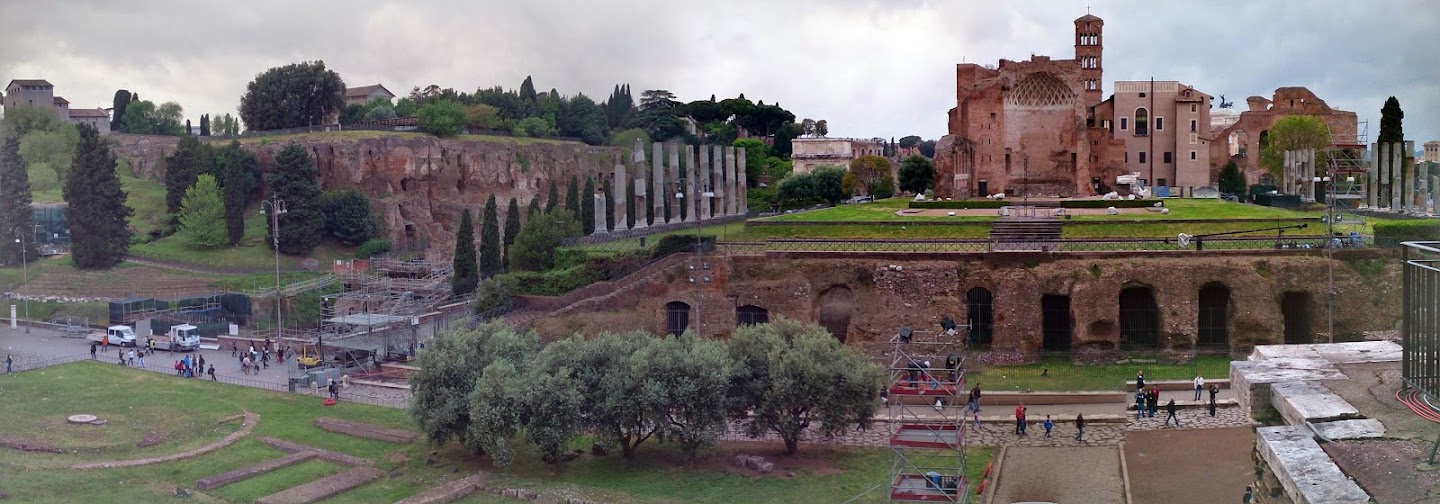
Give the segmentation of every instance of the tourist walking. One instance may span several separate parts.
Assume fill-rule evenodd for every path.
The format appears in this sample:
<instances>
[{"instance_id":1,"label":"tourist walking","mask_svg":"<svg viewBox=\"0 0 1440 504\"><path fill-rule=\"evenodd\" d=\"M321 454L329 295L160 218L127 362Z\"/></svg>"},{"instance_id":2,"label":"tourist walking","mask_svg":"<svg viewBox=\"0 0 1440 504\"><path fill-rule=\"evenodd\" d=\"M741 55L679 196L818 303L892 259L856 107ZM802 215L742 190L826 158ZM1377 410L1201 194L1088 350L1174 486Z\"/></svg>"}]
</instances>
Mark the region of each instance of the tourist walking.
<instances>
[{"instance_id":1,"label":"tourist walking","mask_svg":"<svg viewBox=\"0 0 1440 504\"><path fill-rule=\"evenodd\" d=\"M981 391L977 381L977 383L970 392L969 406L977 416L980 411Z\"/></svg>"},{"instance_id":2,"label":"tourist walking","mask_svg":"<svg viewBox=\"0 0 1440 504\"><path fill-rule=\"evenodd\" d=\"M1209 410L1210 416L1215 417L1217 410L1217 397L1219 390L1218 385L1212 384L1209 390Z\"/></svg>"},{"instance_id":3,"label":"tourist walking","mask_svg":"<svg viewBox=\"0 0 1440 504\"><path fill-rule=\"evenodd\" d=\"M155 349L155 340L151 337L147 337L147 341L146 346L148 349L149 354L153 356Z\"/></svg>"},{"instance_id":4,"label":"tourist walking","mask_svg":"<svg viewBox=\"0 0 1440 504\"><path fill-rule=\"evenodd\" d=\"M108 334L102 335L101 344L101 352L104 353L108 352L108 348L109 340Z\"/></svg>"},{"instance_id":5,"label":"tourist walking","mask_svg":"<svg viewBox=\"0 0 1440 504\"><path fill-rule=\"evenodd\" d=\"M1152 419L1158 411L1160 396L1160 391L1157 385L1152 385L1150 390L1149 401L1149 415Z\"/></svg>"},{"instance_id":6,"label":"tourist walking","mask_svg":"<svg viewBox=\"0 0 1440 504\"><path fill-rule=\"evenodd\" d=\"M236 342L232 341L232 357L238 357L238 346Z\"/></svg>"},{"instance_id":7,"label":"tourist walking","mask_svg":"<svg viewBox=\"0 0 1440 504\"><path fill-rule=\"evenodd\" d=\"M1021 404L1017 405L1015 413L1016 423L1015 432L1017 436L1022 436L1027 435L1026 430L1026 407L1025 409L1022 402Z\"/></svg>"},{"instance_id":8,"label":"tourist walking","mask_svg":"<svg viewBox=\"0 0 1440 504\"><path fill-rule=\"evenodd\" d=\"M96 359L97 348L97 344L93 342L92 342L90 346L90 355L92 359L92 360Z\"/></svg>"},{"instance_id":9,"label":"tourist walking","mask_svg":"<svg viewBox=\"0 0 1440 504\"><path fill-rule=\"evenodd\" d=\"M1135 397L1136 420L1139 420L1143 418L1147 409L1147 403L1148 393L1142 388L1137 390Z\"/></svg>"},{"instance_id":10,"label":"tourist walking","mask_svg":"<svg viewBox=\"0 0 1440 504\"><path fill-rule=\"evenodd\" d=\"M268 370L269 354L268 350L262 353L261 362L264 368Z\"/></svg>"},{"instance_id":11,"label":"tourist walking","mask_svg":"<svg viewBox=\"0 0 1440 504\"><path fill-rule=\"evenodd\" d=\"M1179 428L1180 423L1176 414L1177 407L1173 398L1169 400L1166 406L1167 414L1165 421L1165 425L1168 427L1171 420L1175 420L1175 426Z\"/></svg>"},{"instance_id":12,"label":"tourist walking","mask_svg":"<svg viewBox=\"0 0 1440 504\"><path fill-rule=\"evenodd\" d=\"M212 364L210 365L209 365L207 373L213 381L217 381L215 369L213 364Z\"/></svg>"},{"instance_id":13,"label":"tourist walking","mask_svg":"<svg viewBox=\"0 0 1440 504\"><path fill-rule=\"evenodd\" d=\"M133 366L136 361L136 350L129 350L127 360L129 365Z\"/></svg>"},{"instance_id":14,"label":"tourist walking","mask_svg":"<svg viewBox=\"0 0 1440 504\"><path fill-rule=\"evenodd\" d=\"M1253 490L1251 486L1247 486L1244 493L1242 497L1242 504L1253 504Z\"/></svg>"},{"instance_id":15,"label":"tourist walking","mask_svg":"<svg viewBox=\"0 0 1440 504\"><path fill-rule=\"evenodd\" d=\"M328 387L331 399L338 401L339 397L339 384L332 378L330 382Z\"/></svg>"},{"instance_id":16,"label":"tourist walking","mask_svg":"<svg viewBox=\"0 0 1440 504\"><path fill-rule=\"evenodd\" d=\"M144 357L145 359L145 354L142 350L138 357L139 367L143 368L147 367L145 365Z\"/></svg>"},{"instance_id":17,"label":"tourist walking","mask_svg":"<svg viewBox=\"0 0 1440 504\"><path fill-rule=\"evenodd\" d=\"M1077 430L1076 437L1075 436L1076 441L1083 441L1083 436L1085 424L1085 421L1083 417L1083 413L1079 413L1076 418L1075 425Z\"/></svg>"},{"instance_id":18,"label":"tourist walking","mask_svg":"<svg viewBox=\"0 0 1440 504\"><path fill-rule=\"evenodd\" d=\"M201 377L206 367L206 362L203 355L198 355L198 364L196 368L196 377Z\"/></svg>"},{"instance_id":19,"label":"tourist walking","mask_svg":"<svg viewBox=\"0 0 1440 504\"><path fill-rule=\"evenodd\" d=\"M6 372L7 374L11 373L13 369L13 358L8 353L5 360Z\"/></svg>"},{"instance_id":20,"label":"tourist walking","mask_svg":"<svg viewBox=\"0 0 1440 504\"><path fill-rule=\"evenodd\" d=\"M1050 417L1050 415L1046 415L1045 421L1043 423L1043 427L1045 432L1044 435L1045 438L1051 438L1051 431L1053 427L1053 423Z\"/></svg>"},{"instance_id":21,"label":"tourist walking","mask_svg":"<svg viewBox=\"0 0 1440 504\"><path fill-rule=\"evenodd\" d=\"M1143 369L1137 372L1136 380L1136 384L1137 388L1144 389L1145 385L1143 373Z\"/></svg>"},{"instance_id":22,"label":"tourist walking","mask_svg":"<svg viewBox=\"0 0 1440 504\"><path fill-rule=\"evenodd\" d=\"M1203 376L1198 375L1193 379L1195 392L1194 400L1197 401L1201 400L1202 394L1204 388L1205 382Z\"/></svg>"}]
</instances>

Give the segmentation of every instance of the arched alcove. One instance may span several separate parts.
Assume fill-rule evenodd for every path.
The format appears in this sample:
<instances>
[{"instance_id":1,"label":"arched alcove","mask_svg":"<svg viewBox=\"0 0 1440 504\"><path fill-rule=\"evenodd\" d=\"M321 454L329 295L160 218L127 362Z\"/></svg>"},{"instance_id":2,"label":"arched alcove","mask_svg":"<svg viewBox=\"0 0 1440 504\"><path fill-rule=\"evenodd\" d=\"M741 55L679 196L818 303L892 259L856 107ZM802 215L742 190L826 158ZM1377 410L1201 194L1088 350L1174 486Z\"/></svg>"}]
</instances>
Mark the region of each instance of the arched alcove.
<instances>
[{"instance_id":1,"label":"arched alcove","mask_svg":"<svg viewBox=\"0 0 1440 504\"><path fill-rule=\"evenodd\" d=\"M1231 291L1225 284L1218 282L1204 284L1199 291L1198 306L1197 339L1196 346L1207 347L1228 347Z\"/></svg>"},{"instance_id":2,"label":"arched alcove","mask_svg":"<svg viewBox=\"0 0 1440 504\"><path fill-rule=\"evenodd\" d=\"M854 309L854 298L851 289L842 285L835 285L822 292L819 299L819 305L818 316L820 325L824 327L841 342L845 342L851 317Z\"/></svg>"},{"instance_id":3,"label":"arched alcove","mask_svg":"<svg viewBox=\"0 0 1440 504\"><path fill-rule=\"evenodd\" d=\"M665 308L666 312L666 333L672 335L682 335L688 328L691 306L687 303L680 301L673 301L666 304Z\"/></svg>"},{"instance_id":4,"label":"arched alcove","mask_svg":"<svg viewBox=\"0 0 1440 504\"><path fill-rule=\"evenodd\" d=\"M1124 288L1119 294L1120 343L1122 348L1153 348L1158 346L1160 321L1158 306L1155 300L1153 289L1148 286L1133 286Z\"/></svg>"}]
</instances>

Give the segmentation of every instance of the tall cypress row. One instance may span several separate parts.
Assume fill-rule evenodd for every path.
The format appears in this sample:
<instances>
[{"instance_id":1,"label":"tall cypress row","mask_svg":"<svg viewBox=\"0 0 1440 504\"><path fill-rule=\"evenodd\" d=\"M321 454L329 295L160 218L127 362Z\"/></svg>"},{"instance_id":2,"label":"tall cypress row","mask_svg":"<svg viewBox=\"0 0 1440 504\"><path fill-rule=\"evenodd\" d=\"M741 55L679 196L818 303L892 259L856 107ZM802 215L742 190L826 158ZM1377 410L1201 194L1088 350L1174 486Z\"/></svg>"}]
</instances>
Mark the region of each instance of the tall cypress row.
<instances>
[{"instance_id":1,"label":"tall cypress row","mask_svg":"<svg viewBox=\"0 0 1440 504\"><path fill-rule=\"evenodd\" d=\"M510 248L513 245L521 227L520 210L517 199L512 196L509 201L507 208L504 230L503 242L504 246L502 262L502 268L509 265L509 260Z\"/></svg>"},{"instance_id":2,"label":"tall cypress row","mask_svg":"<svg viewBox=\"0 0 1440 504\"><path fill-rule=\"evenodd\" d=\"M127 220L134 211L126 205L127 195L121 188L116 169L116 157L109 144L94 127L86 124L78 124L79 140L76 154L62 190L63 196L69 207L67 218L72 240L71 256L76 266L82 269L105 269L120 263L127 253L131 236Z\"/></svg>"},{"instance_id":3,"label":"tall cypress row","mask_svg":"<svg viewBox=\"0 0 1440 504\"><path fill-rule=\"evenodd\" d=\"M473 220L469 209L467 207L462 213L456 236L456 242L453 262L452 293L457 296L462 296L473 292L478 285L479 279L474 242Z\"/></svg>"},{"instance_id":4,"label":"tall cypress row","mask_svg":"<svg viewBox=\"0 0 1440 504\"><path fill-rule=\"evenodd\" d=\"M584 189L580 197L581 213L581 220L584 234L588 235L594 232L596 225L595 205L593 203L595 191L594 180L587 175L584 185Z\"/></svg>"},{"instance_id":5,"label":"tall cypress row","mask_svg":"<svg viewBox=\"0 0 1440 504\"><path fill-rule=\"evenodd\" d=\"M479 260L479 267L482 278L487 278L501 272L501 242L496 199L493 192L488 198L484 208L481 235L481 242Z\"/></svg>"}]
</instances>

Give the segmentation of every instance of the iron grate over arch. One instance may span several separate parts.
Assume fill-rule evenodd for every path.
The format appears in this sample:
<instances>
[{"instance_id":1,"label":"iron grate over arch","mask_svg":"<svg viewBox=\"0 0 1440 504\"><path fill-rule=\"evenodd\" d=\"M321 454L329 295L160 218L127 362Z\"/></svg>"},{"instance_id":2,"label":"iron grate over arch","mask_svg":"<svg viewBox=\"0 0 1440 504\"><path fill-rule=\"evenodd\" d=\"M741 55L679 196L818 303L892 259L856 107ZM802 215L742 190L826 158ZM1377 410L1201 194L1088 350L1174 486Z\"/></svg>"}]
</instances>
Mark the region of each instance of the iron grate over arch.
<instances>
[{"instance_id":1,"label":"iron grate over arch","mask_svg":"<svg viewBox=\"0 0 1440 504\"><path fill-rule=\"evenodd\" d=\"M1228 347L1231 291L1226 285L1216 282L1203 285L1199 292L1198 305L1197 346L1208 347Z\"/></svg>"},{"instance_id":2,"label":"iron grate over arch","mask_svg":"<svg viewBox=\"0 0 1440 504\"><path fill-rule=\"evenodd\" d=\"M737 325L743 325L764 324L769 322L768 309L753 305L743 305L736 308Z\"/></svg>"},{"instance_id":3,"label":"iron grate over arch","mask_svg":"<svg viewBox=\"0 0 1440 504\"><path fill-rule=\"evenodd\" d=\"M1126 287L1120 292L1119 302L1120 342L1122 348L1153 348L1159 346L1159 330L1160 322L1158 306L1155 300L1153 289L1147 286Z\"/></svg>"},{"instance_id":4,"label":"iron grate over arch","mask_svg":"<svg viewBox=\"0 0 1440 504\"><path fill-rule=\"evenodd\" d=\"M966 295L967 315L967 320L970 330L970 339L972 344L989 345L993 340L993 294L989 290L982 287L976 287L969 290Z\"/></svg>"},{"instance_id":5,"label":"iron grate over arch","mask_svg":"<svg viewBox=\"0 0 1440 504\"><path fill-rule=\"evenodd\" d=\"M683 334L688 328L691 306L687 303L680 301L673 301L666 304L666 333L677 336Z\"/></svg>"}]
</instances>

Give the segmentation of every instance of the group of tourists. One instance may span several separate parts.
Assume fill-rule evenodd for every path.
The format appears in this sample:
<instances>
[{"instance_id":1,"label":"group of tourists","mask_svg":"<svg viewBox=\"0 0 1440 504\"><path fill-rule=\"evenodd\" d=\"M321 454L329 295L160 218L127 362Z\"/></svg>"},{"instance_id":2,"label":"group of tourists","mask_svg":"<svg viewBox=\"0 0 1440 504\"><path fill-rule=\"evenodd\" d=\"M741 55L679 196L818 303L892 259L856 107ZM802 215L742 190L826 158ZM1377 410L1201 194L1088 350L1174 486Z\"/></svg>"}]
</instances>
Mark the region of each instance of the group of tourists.
<instances>
[{"instance_id":1,"label":"group of tourists","mask_svg":"<svg viewBox=\"0 0 1440 504\"><path fill-rule=\"evenodd\" d=\"M232 342L232 357L237 357L243 374L259 374L262 369L268 369L271 358L272 346L277 358L277 363L283 364L288 347L272 345L271 339L266 338L258 350L252 342L247 351L241 352L236 342Z\"/></svg>"},{"instance_id":2,"label":"group of tourists","mask_svg":"<svg viewBox=\"0 0 1440 504\"><path fill-rule=\"evenodd\" d=\"M1016 406L1015 415L1016 424L1015 427L1015 435L1020 436L1028 436L1028 425L1027 416L1028 410L1022 402ZM1086 422L1082 413L1077 413L1074 423L1076 429L1075 438L1076 441L1083 441L1084 430ZM1050 415L1046 415L1045 419L1041 424L1044 430L1044 437L1048 438L1052 437L1052 431L1055 425ZM978 425L978 415L977 417L977 427ZM978 402L978 395L977 398L975 402Z\"/></svg>"},{"instance_id":3,"label":"group of tourists","mask_svg":"<svg viewBox=\"0 0 1440 504\"><path fill-rule=\"evenodd\" d=\"M203 355L196 354L194 357L188 355L179 360L175 361L173 367L177 375L186 378L200 378L207 373L212 381L217 381L215 371L214 364L209 364L208 369Z\"/></svg>"}]
</instances>

